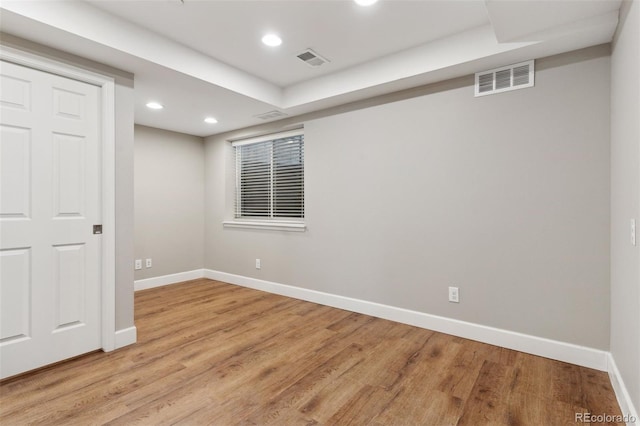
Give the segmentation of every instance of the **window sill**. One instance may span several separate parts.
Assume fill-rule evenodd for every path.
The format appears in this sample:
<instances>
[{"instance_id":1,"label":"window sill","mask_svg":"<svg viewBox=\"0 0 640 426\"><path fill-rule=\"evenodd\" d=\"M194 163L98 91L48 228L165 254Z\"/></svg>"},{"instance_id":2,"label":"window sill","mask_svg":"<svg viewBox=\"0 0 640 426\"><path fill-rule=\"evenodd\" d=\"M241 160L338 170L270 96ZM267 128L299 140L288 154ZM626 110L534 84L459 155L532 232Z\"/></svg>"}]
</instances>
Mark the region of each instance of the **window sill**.
<instances>
[{"instance_id":1,"label":"window sill","mask_svg":"<svg viewBox=\"0 0 640 426\"><path fill-rule=\"evenodd\" d=\"M228 228L260 229L261 230L276 230L294 232L306 232L306 224L302 222L271 221L245 220L230 220L228 221L223 221L223 227Z\"/></svg>"}]
</instances>

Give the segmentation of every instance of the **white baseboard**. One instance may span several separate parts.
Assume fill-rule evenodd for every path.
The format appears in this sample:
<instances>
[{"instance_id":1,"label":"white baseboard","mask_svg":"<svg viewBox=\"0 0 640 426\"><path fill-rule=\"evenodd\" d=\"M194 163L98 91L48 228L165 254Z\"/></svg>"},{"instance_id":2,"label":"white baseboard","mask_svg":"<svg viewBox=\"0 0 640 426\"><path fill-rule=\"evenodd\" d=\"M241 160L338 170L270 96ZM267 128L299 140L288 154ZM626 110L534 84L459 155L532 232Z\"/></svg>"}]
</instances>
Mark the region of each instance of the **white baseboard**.
<instances>
[{"instance_id":1,"label":"white baseboard","mask_svg":"<svg viewBox=\"0 0 640 426\"><path fill-rule=\"evenodd\" d=\"M622 413L626 418L628 426L636 426L640 425L640 418L622 377L618 369L612 354L608 352L608 373Z\"/></svg>"},{"instance_id":2,"label":"white baseboard","mask_svg":"<svg viewBox=\"0 0 640 426\"><path fill-rule=\"evenodd\" d=\"M607 358L608 352L596 349L486 326L391 306L292 286L257 279L213 270L205 269L203 277L320 304L390 320L461 337L536 355L603 371L607 371Z\"/></svg>"},{"instance_id":3,"label":"white baseboard","mask_svg":"<svg viewBox=\"0 0 640 426\"><path fill-rule=\"evenodd\" d=\"M136 343L137 339L137 328L134 326L124 329L115 331L115 349L117 349Z\"/></svg>"},{"instance_id":4,"label":"white baseboard","mask_svg":"<svg viewBox=\"0 0 640 426\"><path fill-rule=\"evenodd\" d=\"M204 270L202 269L195 270L167 275L144 279L134 281L134 287L135 291L147 289L176 283L200 278L204 278Z\"/></svg>"}]
</instances>

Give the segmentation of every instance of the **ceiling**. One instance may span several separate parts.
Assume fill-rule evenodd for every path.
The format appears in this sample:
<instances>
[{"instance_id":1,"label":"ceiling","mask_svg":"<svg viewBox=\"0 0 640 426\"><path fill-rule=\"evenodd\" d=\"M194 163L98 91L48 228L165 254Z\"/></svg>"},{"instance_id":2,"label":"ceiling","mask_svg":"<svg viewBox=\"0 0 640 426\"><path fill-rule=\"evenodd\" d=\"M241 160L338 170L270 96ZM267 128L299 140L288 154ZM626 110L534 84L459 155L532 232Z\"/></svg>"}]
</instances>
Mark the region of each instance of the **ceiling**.
<instances>
[{"instance_id":1,"label":"ceiling","mask_svg":"<svg viewBox=\"0 0 640 426\"><path fill-rule=\"evenodd\" d=\"M611 41L618 21L619 0L382 0L370 7L360 7L350 0L221 0L59 1L23 1L3 0L0 6L0 25L3 32L82 56L135 74L135 123L201 136L205 136L263 123L256 115L276 110L292 116L529 59L551 55ZM309 47L330 61L318 68L311 68L295 56ZM266 47L259 40L267 32L277 33L284 42L278 47ZM164 110L154 111L144 107L151 99L165 105ZM203 123L205 116L216 117L218 124Z\"/></svg>"}]
</instances>

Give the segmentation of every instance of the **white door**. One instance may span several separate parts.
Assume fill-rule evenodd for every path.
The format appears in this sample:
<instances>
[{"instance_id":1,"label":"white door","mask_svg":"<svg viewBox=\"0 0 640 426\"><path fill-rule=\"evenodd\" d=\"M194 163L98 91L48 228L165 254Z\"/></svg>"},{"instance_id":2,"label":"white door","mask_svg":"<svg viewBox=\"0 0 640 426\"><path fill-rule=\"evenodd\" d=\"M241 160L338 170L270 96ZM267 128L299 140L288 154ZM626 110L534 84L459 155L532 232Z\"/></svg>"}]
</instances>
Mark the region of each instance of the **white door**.
<instances>
[{"instance_id":1,"label":"white door","mask_svg":"<svg viewBox=\"0 0 640 426\"><path fill-rule=\"evenodd\" d=\"M93 225L101 224L101 168L100 89L96 86L10 63L0 61L0 377L7 377L101 348L101 235L93 233Z\"/></svg>"}]
</instances>

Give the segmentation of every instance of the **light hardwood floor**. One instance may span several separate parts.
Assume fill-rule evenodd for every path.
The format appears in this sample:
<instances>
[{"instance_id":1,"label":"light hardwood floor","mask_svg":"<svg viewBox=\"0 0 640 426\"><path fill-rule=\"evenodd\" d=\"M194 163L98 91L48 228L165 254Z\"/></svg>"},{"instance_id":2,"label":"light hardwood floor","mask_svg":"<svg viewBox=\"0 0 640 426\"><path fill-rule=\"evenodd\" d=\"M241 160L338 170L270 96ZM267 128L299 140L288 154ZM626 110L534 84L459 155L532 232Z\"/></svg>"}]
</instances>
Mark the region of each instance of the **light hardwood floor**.
<instances>
[{"instance_id":1,"label":"light hardwood floor","mask_svg":"<svg viewBox=\"0 0 640 426\"><path fill-rule=\"evenodd\" d=\"M0 424L88 425L93 424L134 425L176 424L187 425L213 424L218 425L248 424L301 425L324 424L349 425L574 425L575 413L621 415L606 373L397 323L218 282L205 279L136 292L136 321L139 343L108 354L99 352L0 382Z\"/></svg>"}]
</instances>

